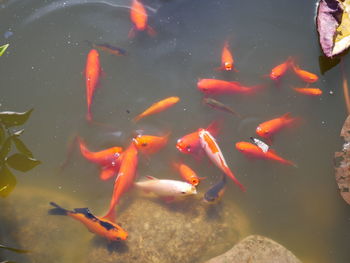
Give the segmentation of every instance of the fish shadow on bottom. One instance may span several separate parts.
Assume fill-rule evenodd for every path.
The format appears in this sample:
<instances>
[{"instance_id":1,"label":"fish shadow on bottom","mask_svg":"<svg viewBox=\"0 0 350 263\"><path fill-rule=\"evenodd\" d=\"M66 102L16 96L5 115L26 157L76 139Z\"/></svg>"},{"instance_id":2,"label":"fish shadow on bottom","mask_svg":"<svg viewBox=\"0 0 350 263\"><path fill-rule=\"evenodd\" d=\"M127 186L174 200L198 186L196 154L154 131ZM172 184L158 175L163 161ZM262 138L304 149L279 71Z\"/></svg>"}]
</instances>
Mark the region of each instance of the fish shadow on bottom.
<instances>
[{"instance_id":1,"label":"fish shadow on bottom","mask_svg":"<svg viewBox=\"0 0 350 263\"><path fill-rule=\"evenodd\" d=\"M209 221L219 221L223 219L222 217L223 209L223 204L221 200L220 202L219 202L215 204L208 204L208 207L204 210L206 210L206 219Z\"/></svg>"},{"instance_id":2,"label":"fish shadow on bottom","mask_svg":"<svg viewBox=\"0 0 350 263\"><path fill-rule=\"evenodd\" d=\"M114 252L121 253L127 253L129 250L129 248L126 242L124 241L117 241L113 242L109 241L104 238L98 236L94 236L91 241L92 246L97 247L103 247L107 249L110 253Z\"/></svg>"}]
</instances>

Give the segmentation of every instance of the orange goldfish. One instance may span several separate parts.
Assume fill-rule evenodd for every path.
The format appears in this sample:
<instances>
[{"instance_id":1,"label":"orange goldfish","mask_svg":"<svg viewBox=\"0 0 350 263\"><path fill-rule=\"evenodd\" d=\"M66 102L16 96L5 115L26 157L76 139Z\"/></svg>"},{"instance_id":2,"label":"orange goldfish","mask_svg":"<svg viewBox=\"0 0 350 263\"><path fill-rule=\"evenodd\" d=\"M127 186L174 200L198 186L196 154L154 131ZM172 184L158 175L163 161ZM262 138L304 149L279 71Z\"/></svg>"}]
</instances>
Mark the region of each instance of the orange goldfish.
<instances>
[{"instance_id":1,"label":"orange goldfish","mask_svg":"<svg viewBox=\"0 0 350 263\"><path fill-rule=\"evenodd\" d=\"M99 55L98 51L94 49L91 49L87 57L85 72L86 87L87 105L87 113L86 117L88 121L92 121L92 116L91 109L92 99L99 82L99 79L102 71L100 66Z\"/></svg>"},{"instance_id":2,"label":"orange goldfish","mask_svg":"<svg viewBox=\"0 0 350 263\"><path fill-rule=\"evenodd\" d=\"M318 96L322 95L323 91L318 88L308 88L304 87L306 88L292 88L297 92L305 95L314 96Z\"/></svg>"},{"instance_id":3,"label":"orange goldfish","mask_svg":"<svg viewBox=\"0 0 350 263\"><path fill-rule=\"evenodd\" d=\"M175 96L173 97L169 97L157 102L153 104L143 112L137 116L133 119L135 122L147 116L155 114L163 111L173 106L180 101L180 98Z\"/></svg>"},{"instance_id":4,"label":"orange goldfish","mask_svg":"<svg viewBox=\"0 0 350 263\"><path fill-rule=\"evenodd\" d=\"M313 83L317 81L318 80L318 76L316 74L309 72L305 70L299 69L301 68L293 63L292 62L292 66L293 70L298 77L304 81L308 83Z\"/></svg>"},{"instance_id":5,"label":"orange goldfish","mask_svg":"<svg viewBox=\"0 0 350 263\"><path fill-rule=\"evenodd\" d=\"M193 186L197 186L199 183L201 179L205 179L203 178L199 178L195 172L188 166L182 163L173 163L173 165L178 171L184 180L193 185Z\"/></svg>"},{"instance_id":6,"label":"orange goldfish","mask_svg":"<svg viewBox=\"0 0 350 263\"><path fill-rule=\"evenodd\" d=\"M294 163L279 156L277 154L274 150L270 149L269 149L265 152L258 146L254 144L247 142L237 142L236 145L236 149L246 155L250 157L269 160L276 161L283 164L295 166L295 164Z\"/></svg>"},{"instance_id":7,"label":"orange goldfish","mask_svg":"<svg viewBox=\"0 0 350 263\"><path fill-rule=\"evenodd\" d=\"M264 138L269 138L273 136L276 133L285 127L295 123L298 119L299 118L294 118L290 117L290 113L287 113L283 115L274 119L264 122L258 125L256 129L256 133L260 136Z\"/></svg>"},{"instance_id":8,"label":"orange goldfish","mask_svg":"<svg viewBox=\"0 0 350 263\"><path fill-rule=\"evenodd\" d=\"M177 140L176 148L181 152L187 154L196 154L200 152L201 148L201 146L199 136L199 132L200 128L196 131L191 133L184 136ZM221 122L217 121L214 121L205 129L209 131L214 135L217 135L221 125Z\"/></svg>"},{"instance_id":9,"label":"orange goldfish","mask_svg":"<svg viewBox=\"0 0 350 263\"><path fill-rule=\"evenodd\" d=\"M95 152L90 151L86 146L86 145L83 140L79 139L78 140L79 144L81 153L86 159L90 161L98 164L102 166L106 166L111 165L117 160L121 153L122 153L123 149L122 147L112 147L101 151Z\"/></svg>"},{"instance_id":10,"label":"orange goldfish","mask_svg":"<svg viewBox=\"0 0 350 263\"><path fill-rule=\"evenodd\" d=\"M133 184L135 178L138 161L137 155L138 153L137 149L133 141L128 148L124 152L119 171L114 183L114 187L109 209L107 213L103 218L107 218L114 222L115 220L115 206L118 204L119 200L124 193L126 193Z\"/></svg>"},{"instance_id":11,"label":"orange goldfish","mask_svg":"<svg viewBox=\"0 0 350 263\"><path fill-rule=\"evenodd\" d=\"M126 240L128 236L128 233L118 225L106 219L100 218L93 215L88 208L76 208L71 211L65 209L53 202L49 204L56 208L49 210L49 214L56 215L66 215L71 217L82 223L87 227L89 231L105 238L111 241L117 241Z\"/></svg>"},{"instance_id":12,"label":"orange goldfish","mask_svg":"<svg viewBox=\"0 0 350 263\"><path fill-rule=\"evenodd\" d=\"M220 70L224 70L229 71L233 70L237 72L237 71L234 67L234 60L232 55L229 49L229 46L228 41L225 41L224 46L222 51L221 62L221 66L218 68L216 69Z\"/></svg>"},{"instance_id":13,"label":"orange goldfish","mask_svg":"<svg viewBox=\"0 0 350 263\"><path fill-rule=\"evenodd\" d=\"M248 87L243 85L238 82L234 81L227 81L215 79L200 79L197 83L197 88L202 92L206 94L254 94L258 89L262 87L263 86L254 86Z\"/></svg>"},{"instance_id":14,"label":"orange goldfish","mask_svg":"<svg viewBox=\"0 0 350 263\"><path fill-rule=\"evenodd\" d=\"M139 135L135 138L133 138L133 142L134 142L138 150L142 152L144 154L153 154L157 152L167 144L170 134L169 132L168 134L167 134L163 136L140 135Z\"/></svg>"},{"instance_id":15,"label":"orange goldfish","mask_svg":"<svg viewBox=\"0 0 350 263\"><path fill-rule=\"evenodd\" d=\"M278 80L286 73L287 69L291 66L292 62L292 58L290 56L286 61L278 65L272 69L269 75L270 79L274 80Z\"/></svg>"},{"instance_id":16,"label":"orange goldfish","mask_svg":"<svg viewBox=\"0 0 350 263\"><path fill-rule=\"evenodd\" d=\"M144 6L141 2L137 0L133 0L131 8L130 15L131 20L134 25L132 29L130 30L129 34L129 38L133 38L135 35L135 30L139 31L143 31L147 30L147 33L151 36L155 36L156 34L155 30L148 25L147 24L148 16L146 10Z\"/></svg>"},{"instance_id":17,"label":"orange goldfish","mask_svg":"<svg viewBox=\"0 0 350 263\"><path fill-rule=\"evenodd\" d=\"M118 159L112 164L107 166L102 167L99 175L100 179L105 181L110 179L115 176L116 176L120 168L122 157L122 155L120 155Z\"/></svg>"},{"instance_id":18,"label":"orange goldfish","mask_svg":"<svg viewBox=\"0 0 350 263\"><path fill-rule=\"evenodd\" d=\"M216 141L209 131L205 130L206 129L201 129L199 132L200 142L203 149L204 149L208 156L215 165L223 172L234 181L234 182L242 191L246 191L245 187L240 183L228 166L218 145Z\"/></svg>"}]
</instances>

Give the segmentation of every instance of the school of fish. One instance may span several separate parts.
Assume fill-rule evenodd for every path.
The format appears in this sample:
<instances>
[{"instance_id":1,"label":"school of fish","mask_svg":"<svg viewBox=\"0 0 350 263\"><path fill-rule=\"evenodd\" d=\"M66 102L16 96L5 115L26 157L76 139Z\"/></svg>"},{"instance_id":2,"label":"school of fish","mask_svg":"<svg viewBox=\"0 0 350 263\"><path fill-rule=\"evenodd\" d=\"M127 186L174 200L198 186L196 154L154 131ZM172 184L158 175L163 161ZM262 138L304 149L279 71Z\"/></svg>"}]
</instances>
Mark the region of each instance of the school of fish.
<instances>
[{"instance_id":1,"label":"school of fish","mask_svg":"<svg viewBox=\"0 0 350 263\"><path fill-rule=\"evenodd\" d=\"M175 145L167 146L171 135L171 131L165 131L161 134L138 134L134 136L123 145L112 145L108 148L91 151L84 139L79 136L76 140L82 156L88 161L98 166L100 179L104 181L114 178L109 206L103 216L94 216L88 208L65 209L53 202L49 203L53 207L48 213L55 215L66 215L82 223L93 233L103 237L112 242L126 240L129 234L116 223L117 217L116 210L122 198L133 188L152 198L159 198L167 202L178 202L190 196L200 195L206 204L215 204L220 200L226 190L235 191L234 187L229 187L230 179L242 192L249 191L249 187L244 186L239 175L235 175L231 167L235 168L235 162L219 146L220 133L225 125L221 119L217 119L208 124L178 138ZM235 142L236 150L251 159L267 160L289 166L298 167L293 161L283 158L271 148L275 137L284 130L290 129L297 126L302 118L294 116L290 113L278 113L257 125L255 132L261 139L246 135L251 142L245 141ZM253 96L263 91L266 85L258 84L249 86L236 81L212 78L202 78L197 81L196 87L204 96L200 99L213 110L229 113L235 118L245 118L229 106L209 96ZM100 78L103 72L101 67L99 50L116 56L116 57L128 55L127 50L107 44L98 44L87 41L92 48L87 54L85 69L86 102L87 106L86 119L89 123L98 124L93 117L93 99L97 89L100 85ZM305 83L305 87L292 87L292 90L300 94L313 97L322 95L322 90L308 85L318 81L318 75L301 68L290 55L287 59L272 67L270 73L265 76L272 80L273 84L279 85L284 75L290 70L301 81ZM171 178L165 179L147 175L140 176L137 172L139 157L148 160L160 152L166 147L179 152L179 158L175 160L169 160L169 164L178 174L177 179ZM132 25L128 37L133 39L143 32L152 37L156 37L157 33L148 23L147 9L140 0L131 0L130 17ZM165 114L178 104L182 100L173 94L169 94L166 98L154 97L155 102L132 119L132 123L147 123L147 119L156 119L158 114ZM210 180L210 175L198 175L194 168L185 161L188 156L194 157L197 162L202 162L212 163L216 168L219 179L207 189L201 189L201 181L205 179ZM221 66L212 69L229 72L227 74L239 74L232 52L232 44L227 39L222 41L221 56L217 63Z\"/></svg>"}]
</instances>

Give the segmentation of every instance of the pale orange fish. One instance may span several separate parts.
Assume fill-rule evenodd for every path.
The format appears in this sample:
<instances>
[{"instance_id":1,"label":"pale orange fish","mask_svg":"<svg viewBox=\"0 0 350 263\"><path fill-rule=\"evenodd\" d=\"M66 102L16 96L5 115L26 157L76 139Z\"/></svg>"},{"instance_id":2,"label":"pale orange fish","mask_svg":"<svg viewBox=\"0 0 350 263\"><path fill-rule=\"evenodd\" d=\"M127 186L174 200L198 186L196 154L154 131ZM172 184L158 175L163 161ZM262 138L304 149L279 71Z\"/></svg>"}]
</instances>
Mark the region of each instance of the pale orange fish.
<instances>
[{"instance_id":1,"label":"pale orange fish","mask_svg":"<svg viewBox=\"0 0 350 263\"><path fill-rule=\"evenodd\" d=\"M290 56L286 61L274 67L271 71L269 75L268 75L270 79L275 80L279 80L286 72L291 65L293 60Z\"/></svg>"},{"instance_id":2,"label":"pale orange fish","mask_svg":"<svg viewBox=\"0 0 350 263\"><path fill-rule=\"evenodd\" d=\"M135 121L135 122L147 116L155 114L163 111L173 106L180 101L180 98L175 96L171 97L169 97L157 102L153 104L143 112L134 118L133 121Z\"/></svg>"},{"instance_id":3,"label":"pale orange fish","mask_svg":"<svg viewBox=\"0 0 350 263\"><path fill-rule=\"evenodd\" d=\"M206 178L202 178L198 177L196 173L187 165L183 163L178 163L174 162L173 165L178 171L183 179L194 186L197 186L201 180Z\"/></svg>"},{"instance_id":4,"label":"pale orange fish","mask_svg":"<svg viewBox=\"0 0 350 263\"><path fill-rule=\"evenodd\" d=\"M146 10L144 6L141 2L137 0L133 0L130 12L130 18L132 22L134 25L132 29L130 30L129 34L129 38L133 38L135 35L135 30L138 31L147 31L147 33L151 36L155 36L156 34L155 30L152 28L147 24L148 16Z\"/></svg>"},{"instance_id":5,"label":"pale orange fish","mask_svg":"<svg viewBox=\"0 0 350 263\"><path fill-rule=\"evenodd\" d=\"M224 46L222 51L221 60L221 66L218 68L216 69L221 70L229 71L233 70L237 72L237 71L234 66L234 60L232 54L229 49L229 45L228 41L225 41Z\"/></svg>"},{"instance_id":6,"label":"pale orange fish","mask_svg":"<svg viewBox=\"0 0 350 263\"><path fill-rule=\"evenodd\" d=\"M167 144L170 134L170 133L165 134L167 135L161 136L143 135L139 135L134 138L133 139L133 143L134 142L138 150L142 152L144 154L153 154L157 152Z\"/></svg>"},{"instance_id":7,"label":"pale orange fish","mask_svg":"<svg viewBox=\"0 0 350 263\"><path fill-rule=\"evenodd\" d=\"M293 70L298 77L304 81L308 83L313 83L317 81L318 80L318 76L315 74L302 69L298 66L293 63L292 62L292 66Z\"/></svg>"},{"instance_id":8,"label":"pale orange fish","mask_svg":"<svg viewBox=\"0 0 350 263\"><path fill-rule=\"evenodd\" d=\"M304 87L306 88L293 88L294 90L295 91L302 94L312 96L319 96L323 94L321 93L323 93L321 89L317 88L308 88Z\"/></svg>"}]
</instances>

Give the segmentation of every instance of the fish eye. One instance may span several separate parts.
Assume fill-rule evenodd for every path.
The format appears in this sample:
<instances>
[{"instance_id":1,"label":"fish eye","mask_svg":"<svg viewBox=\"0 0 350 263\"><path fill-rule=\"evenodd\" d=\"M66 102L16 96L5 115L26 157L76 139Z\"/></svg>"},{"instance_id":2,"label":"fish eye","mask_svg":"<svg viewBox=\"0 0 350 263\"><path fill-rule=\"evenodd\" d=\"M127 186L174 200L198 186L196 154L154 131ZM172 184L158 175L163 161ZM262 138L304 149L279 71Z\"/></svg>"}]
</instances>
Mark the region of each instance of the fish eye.
<instances>
[{"instance_id":1,"label":"fish eye","mask_svg":"<svg viewBox=\"0 0 350 263\"><path fill-rule=\"evenodd\" d=\"M182 191L181 194L186 194L186 192Z\"/></svg>"},{"instance_id":2,"label":"fish eye","mask_svg":"<svg viewBox=\"0 0 350 263\"><path fill-rule=\"evenodd\" d=\"M189 145L188 145L185 147L187 151L190 151L191 150L191 146Z\"/></svg>"},{"instance_id":3,"label":"fish eye","mask_svg":"<svg viewBox=\"0 0 350 263\"><path fill-rule=\"evenodd\" d=\"M149 144L145 143L142 143L141 146L143 147L145 147Z\"/></svg>"},{"instance_id":4,"label":"fish eye","mask_svg":"<svg viewBox=\"0 0 350 263\"><path fill-rule=\"evenodd\" d=\"M121 241L121 238L120 237L116 237L116 241Z\"/></svg>"}]
</instances>

